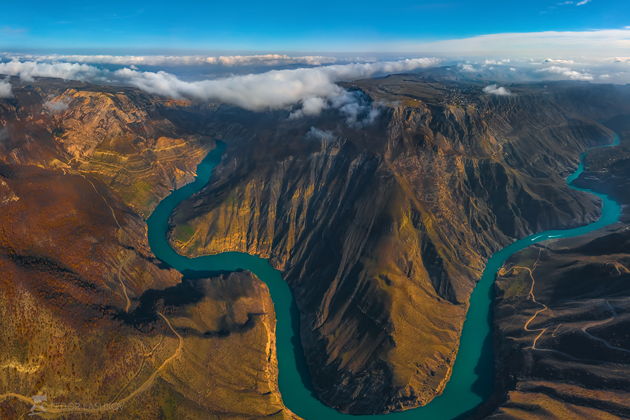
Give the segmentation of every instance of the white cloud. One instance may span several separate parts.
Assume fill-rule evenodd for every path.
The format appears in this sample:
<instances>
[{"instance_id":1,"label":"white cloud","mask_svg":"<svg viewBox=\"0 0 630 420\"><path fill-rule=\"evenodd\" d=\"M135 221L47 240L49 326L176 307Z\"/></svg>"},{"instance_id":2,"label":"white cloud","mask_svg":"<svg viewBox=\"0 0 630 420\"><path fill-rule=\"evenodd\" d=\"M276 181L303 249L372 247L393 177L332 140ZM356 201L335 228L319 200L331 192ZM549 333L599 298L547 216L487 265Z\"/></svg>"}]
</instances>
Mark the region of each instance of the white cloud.
<instances>
[{"instance_id":1,"label":"white cloud","mask_svg":"<svg viewBox=\"0 0 630 420\"><path fill-rule=\"evenodd\" d=\"M553 58L531 58L525 57L513 58L509 61L509 65L504 65L499 58L495 59L481 58L476 60L472 58L466 59L466 63L478 69L472 76L484 80L490 80L496 83L503 82L527 82L545 80L576 80L624 84L630 83L630 57L576 57L572 58L557 56ZM459 66L455 69L460 71L464 77L472 77Z\"/></svg>"},{"instance_id":2,"label":"white cloud","mask_svg":"<svg viewBox=\"0 0 630 420\"><path fill-rule=\"evenodd\" d=\"M543 60L543 63L560 64L573 64L575 63L574 60L566 59L558 59L546 58L547 59Z\"/></svg>"},{"instance_id":3,"label":"white cloud","mask_svg":"<svg viewBox=\"0 0 630 420\"><path fill-rule=\"evenodd\" d=\"M299 108L291 114L292 118L319 114L324 108L331 107L339 109L346 117L349 124L358 125L369 123L378 116L378 110L362 102L362 99L340 87L337 82L355 80L381 74L399 73L433 66L441 62L433 58L417 58L394 61L344 64L286 70L274 70L262 73L242 75L210 80L192 81L181 80L175 75L163 71L153 72L143 72L126 67L115 71L104 70L90 65L79 63L24 61L14 60L0 64L0 74L18 76L24 80L31 80L35 77L56 77L66 79L120 83L133 86L150 93L176 98L185 98L217 101L236 105L249 110L257 111L288 108L299 104Z\"/></svg>"},{"instance_id":4,"label":"white cloud","mask_svg":"<svg viewBox=\"0 0 630 420\"><path fill-rule=\"evenodd\" d=\"M0 98L9 98L13 96L12 87L8 79L6 80L0 80Z\"/></svg>"},{"instance_id":5,"label":"white cloud","mask_svg":"<svg viewBox=\"0 0 630 420\"><path fill-rule=\"evenodd\" d=\"M574 80L589 81L593 80L593 76L588 73L579 72L567 67L557 66L553 66L537 70L540 72L545 72L559 75L567 79Z\"/></svg>"},{"instance_id":6,"label":"white cloud","mask_svg":"<svg viewBox=\"0 0 630 420\"><path fill-rule=\"evenodd\" d=\"M7 140L9 139L9 132L7 128L5 127L0 127L0 143L2 143Z\"/></svg>"},{"instance_id":7,"label":"white cloud","mask_svg":"<svg viewBox=\"0 0 630 420\"><path fill-rule=\"evenodd\" d=\"M483 88L483 92L488 94L502 96L510 96L511 92L507 89L504 87L500 87L496 84L492 84L487 86Z\"/></svg>"},{"instance_id":8,"label":"white cloud","mask_svg":"<svg viewBox=\"0 0 630 420\"><path fill-rule=\"evenodd\" d=\"M491 34L459 39L454 39L423 43L415 41L407 41L370 46L372 50L378 50L402 53L427 54L445 56L478 57L499 56L506 58L521 57L543 58L551 56L578 57L586 56L595 57L607 57L619 55L626 55L630 48L630 28L624 29L612 29L585 31L553 31L522 33L507 33Z\"/></svg>"},{"instance_id":9,"label":"white cloud","mask_svg":"<svg viewBox=\"0 0 630 420\"><path fill-rule=\"evenodd\" d=\"M62 100L49 100L51 101L46 101L43 105L45 109L49 111L50 113L55 114L62 113L68 109L69 105L68 103Z\"/></svg>"},{"instance_id":10,"label":"white cloud","mask_svg":"<svg viewBox=\"0 0 630 420\"><path fill-rule=\"evenodd\" d=\"M325 100L319 97L312 97L304 100L302 104L302 112L306 115L318 115L326 106Z\"/></svg>"},{"instance_id":11,"label":"white cloud","mask_svg":"<svg viewBox=\"0 0 630 420\"><path fill-rule=\"evenodd\" d=\"M321 110L323 101L342 95L345 91L335 83L342 81L349 81L372 76L376 74L387 74L410 71L435 65L440 61L430 58L419 58L387 62L359 63L287 70L273 70L265 73L234 76L220 79L188 82L181 80L174 75L164 72L142 72L124 68L113 73L116 78L151 93L178 98L184 97L205 100L214 100L237 105L250 110L280 109L299 103L303 105L302 112L306 114Z\"/></svg>"},{"instance_id":12,"label":"white cloud","mask_svg":"<svg viewBox=\"0 0 630 420\"><path fill-rule=\"evenodd\" d=\"M186 56L148 55L144 56L128 55L72 55L50 54L21 54L3 53L2 56L9 59L24 61L47 62L64 62L98 64L109 64L125 66L133 66L144 65L148 66L205 65L213 65L229 67L242 66L276 66L294 64L299 64L315 66L334 63L338 60L334 57L320 56L292 56L281 54L240 55L228 56L208 56L196 55Z\"/></svg>"},{"instance_id":13,"label":"white cloud","mask_svg":"<svg viewBox=\"0 0 630 420\"><path fill-rule=\"evenodd\" d=\"M320 114L322 110L328 107L327 101L320 97L313 97L303 100L301 108L291 113L290 116L291 119L295 119L300 118L304 116L311 116Z\"/></svg>"},{"instance_id":14,"label":"white cloud","mask_svg":"<svg viewBox=\"0 0 630 420\"><path fill-rule=\"evenodd\" d=\"M582 0L578 2L577 1L576 6L582 6L587 4L591 2L593 0Z\"/></svg>"},{"instance_id":15,"label":"white cloud","mask_svg":"<svg viewBox=\"0 0 630 420\"><path fill-rule=\"evenodd\" d=\"M477 70L470 64L461 64L460 67L462 71L467 72L474 72Z\"/></svg>"},{"instance_id":16,"label":"white cloud","mask_svg":"<svg viewBox=\"0 0 630 420\"><path fill-rule=\"evenodd\" d=\"M307 133L305 138L307 138L328 142L334 140L335 137L333 133L327 130L325 130L319 129L315 127L311 127Z\"/></svg>"},{"instance_id":17,"label":"white cloud","mask_svg":"<svg viewBox=\"0 0 630 420\"><path fill-rule=\"evenodd\" d=\"M72 63L45 63L30 61L23 61L13 60L9 62L0 63L0 74L15 76L19 76L23 80L28 81L32 81L34 77L46 77L76 80L82 80L93 79L100 75L102 71L95 67L84 64Z\"/></svg>"},{"instance_id":18,"label":"white cloud","mask_svg":"<svg viewBox=\"0 0 630 420\"><path fill-rule=\"evenodd\" d=\"M511 59L507 58L509 59L485 59L483 63L484 66L501 65L506 65L510 63L511 61Z\"/></svg>"},{"instance_id":19,"label":"white cloud","mask_svg":"<svg viewBox=\"0 0 630 420\"><path fill-rule=\"evenodd\" d=\"M362 127L373 123L380 114L380 110L378 106L369 103L364 95L359 92L353 92L343 91L341 94L334 96L330 99L331 106L339 110L346 118L346 123L353 127Z\"/></svg>"}]
</instances>

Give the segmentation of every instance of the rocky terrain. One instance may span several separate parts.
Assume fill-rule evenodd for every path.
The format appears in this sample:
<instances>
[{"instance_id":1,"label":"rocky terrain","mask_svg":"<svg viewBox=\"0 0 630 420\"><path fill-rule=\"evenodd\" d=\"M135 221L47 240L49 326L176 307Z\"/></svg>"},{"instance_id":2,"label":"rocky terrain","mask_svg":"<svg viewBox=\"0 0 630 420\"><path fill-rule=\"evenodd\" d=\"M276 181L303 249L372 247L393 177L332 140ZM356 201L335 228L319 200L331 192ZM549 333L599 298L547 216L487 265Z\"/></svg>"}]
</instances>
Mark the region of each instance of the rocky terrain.
<instances>
[{"instance_id":1,"label":"rocky terrain","mask_svg":"<svg viewBox=\"0 0 630 420\"><path fill-rule=\"evenodd\" d=\"M179 208L173 218L172 244L183 254L194 256L233 250L269 257L291 285L301 314L301 337L316 396L339 410L352 413L382 413L426 404L441 391L449 377L470 293L483 268L486 257L515 238L554 227L568 227L587 223L599 216L595 199L567 188L563 178L576 166L579 154L589 146L610 141L611 131L597 121L630 108L628 89L607 88L604 96L588 85L562 84L513 86L513 96L499 97L482 94L482 84L443 82L405 74L346 85L381 105L381 114L370 127L348 126L330 111L319 117L296 121L279 119L273 128L255 121L244 136L231 138L226 156L209 186ZM217 129L212 122L205 129Z\"/></svg>"},{"instance_id":2,"label":"rocky terrain","mask_svg":"<svg viewBox=\"0 0 630 420\"><path fill-rule=\"evenodd\" d=\"M51 418L113 418L143 418L148 419L260 417L289 418L277 391L273 306L263 283L246 274L221 275L197 282L195 299L171 302L163 296L146 313L144 305L149 290L171 290L182 282L180 273L162 267L149 250L144 219L170 190L192 179L197 164L214 145L213 140L174 123L167 115L182 111L190 105L155 98L131 89L113 88L50 80L26 84L14 80L14 98L0 100L0 346L0 418L23 418L29 413ZM249 313L259 314L248 323Z\"/></svg>"},{"instance_id":3,"label":"rocky terrain","mask_svg":"<svg viewBox=\"0 0 630 420\"><path fill-rule=\"evenodd\" d=\"M627 224L630 199L628 192L628 176L630 172L630 114L612 119L607 123L621 134L622 145L613 149L593 150L586 159L586 172L575 182L579 185L610 193L623 206L622 224L581 237L551 242L522 251L510 260L497 281L497 299L495 309L495 343L497 350L498 390L491 408L496 410L490 418L520 419L539 418L625 418L630 417L630 293L630 229Z\"/></svg>"},{"instance_id":4,"label":"rocky terrain","mask_svg":"<svg viewBox=\"0 0 630 420\"><path fill-rule=\"evenodd\" d=\"M12 79L14 98L0 100L0 324L0 408L0 418L19 418L31 412L45 417L196 418L294 418L278 395L273 306L265 285L248 273L214 273L203 279L186 279L157 260L148 247L145 218L169 191L193 179L195 167L219 139L227 144L226 154L208 186L177 209L172 219L171 242L178 251L189 256L239 250L269 258L290 284L300 313L301 337L315 395L345 413L381 413L424 405L440 393L449 377L470 295L489 255L515 238L545 229L581 225L597 218L597 200L566 187L563 179L577 164L579 154L590 146L607 142L630 112L629 89L582 84L514 85L510 97L484 95L482 83L442 81L414 74L345 84L361 100L360 119L351 120L330 108L317 117L289 118L289 111L251 112L225 105L166 100L132 89L42 79L29 84ZM605 175L624 178L622 163Z\"/></svg>"}]
</instances>

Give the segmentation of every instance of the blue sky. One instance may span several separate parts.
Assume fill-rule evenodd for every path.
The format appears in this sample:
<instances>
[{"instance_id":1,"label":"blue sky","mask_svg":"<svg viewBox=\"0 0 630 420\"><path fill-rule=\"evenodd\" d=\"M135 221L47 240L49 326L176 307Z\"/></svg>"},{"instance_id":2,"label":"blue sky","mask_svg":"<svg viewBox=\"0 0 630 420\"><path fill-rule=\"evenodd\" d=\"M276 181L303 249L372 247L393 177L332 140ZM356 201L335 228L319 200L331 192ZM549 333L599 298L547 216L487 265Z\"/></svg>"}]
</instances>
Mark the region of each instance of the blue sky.
<instances>
[{"instance_id":1,"label":"blue sky","mask_svg":"<svg viewBox=\"0 0 630 420\"><path fill-rule=\"evenodd\" d=\"M570 31L584 31L596 29L621 29L630 26L630 2L626 0L557 1L541 0L487 0L365 1L321 0L308 3L294 1L202 1L180 0L127 1L113 0L98 2L74 1L57 2L32 0L4 2L0 16L0 48L17 50L40 49L51 51L77 51L95 49L99 51L158 51L173 50L204 51L379 51L387 48L387 43L432 41L508 32Z\"/></svg>"}]
</instances>

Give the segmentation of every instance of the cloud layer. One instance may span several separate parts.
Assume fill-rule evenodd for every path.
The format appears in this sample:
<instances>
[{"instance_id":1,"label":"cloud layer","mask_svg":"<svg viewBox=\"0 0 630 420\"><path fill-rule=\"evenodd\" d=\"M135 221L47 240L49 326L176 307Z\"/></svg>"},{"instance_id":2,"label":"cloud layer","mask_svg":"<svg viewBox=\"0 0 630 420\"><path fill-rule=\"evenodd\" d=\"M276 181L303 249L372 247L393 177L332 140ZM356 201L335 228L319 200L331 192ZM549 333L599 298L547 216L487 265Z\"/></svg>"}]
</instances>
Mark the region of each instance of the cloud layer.
<instances>
[{"instance_id":1,"label":"cloud layer","mask_svg":"<svg viewBox=\"0 0 630 420\"><path fill-rule=\"evenodd\" d=\"M335 139L334 135L331 131L319 129L315 127L311 127L307 133L306 136L307 139L313 139L315 140L329 142Z\"/></svg>"},{"instance_id":2,"label":"cloud layer","mask_svg":"<svg viewBox=\"0 0 630 420\"><path fill-rule=\"evenodd\" d=\"M553 31L522 33L506 33L483 35L460 39L455 39L424 43L411 41L394 43L377 47L383 50L449 56L478 57L500 55L506 57L514 57L521 58L526 57L539 58L547 56L559 55L571 57L576 56L600 57L620 55L626 55L630 48L630 32L629 28L585 31Z\"/></svg>"},{"instance_id":3,"label":"cloud layer","mask_svg":"<svg viewBox=\"0 0 630 420\"><path fill-rule=\"evenodd\" d=\"M281 54L238 55L228 56L213 56L191 55L187 56L169 55L96 55L24 54L1 53L0 56L10 60L44 62L62 62L96 64L108 64L126 66L178 66L201 65L212 65L229 67L244 66L276 66L298 64L316 66L334 63L338 60L334 57L318 56L292 56Z\"/></svg>"},{"instance_id":4,"label":"cloud layer","mask_svg":"<svg viewBox=\"0 0 630 420\"><path fill-rule=\"evenodd\" d=\"M405 72L436 65L440 61L430 58L419 58L396 61L323 66L319 67L288 70L275 70L264 73L234 76L220 79L187 82L167 72L143 72L127 68L115 71L114 75L130 84L148 92L178 98L191 98L203 100L214 100L234 104L250 110L281 109L293 104L301 103L303 114L315 114L324 107L324 101L343 95L344 90L335 83L342 81L349 81L372 76L376 74L387 74Z\"/></svg>"},{"instance_id":5,"label":"cloud layer","mask_svg":"<svg viewBox=\"0 0 630 420\"><path fill-rule=\"evenodd\" d=\"M68 80L94 80L103 72L95 67L84 64L74 63L48 63L32 61L20 61L14 60L9 62L0 63L0 74L15 76L19 76L23 80L28 81L32 81L34 77L43 77L60 78Z\"/></svg>"},{"instance_id":6,"label":"cloud layer","mask_svg":"<svg viewBox=\"0 0 630 420\"><path fill-rule=\"evenodd\" d=\"M512 95L510 91L504 87L500 87L496 84L492 84L485 87L484 86L483 92L488 94L500 96L507 96Z\"/></svg>"},{"instance_id":7,"label":"cloud layer","mask_svg":"<svg viewBox=\"0 0 630 420\"><path fill-rule=\"evenodd\" d=\"M65 102L61 100L56 100L58 101L47 101L43 104L44 108L50 112L50 113L55 114L61 113L65 111L69 108L69 103Z\"/></svg>"},{"instance_id":8,"label":"cloud layer","mask_svg":"<svg viewBox=\"0 0 630 420\"><path fill-rule=\"evenodd\" d=\"M9 98L13 96L12 89L10 82L7 80L0 80L0 98Z\"/></svg>"},{"instance_id":9,"label":"cloud layer","mask_svg":"<svg viewBox=\"0 0 630 420\"><path fill-rule=\"evenodd\" d=\"M630 82L630 57L610 57L581 57L567 58L557 57L540 59L522 58L469 59L458 63L453 68L466 78L476 78L482 80L489 80L497 82L525 82L549 80L567 80L625 84Z\"/></svg>"},{"instance_id":10,"label":"cloud layer","mask_svg":"<svg viewBox=\"0 0 630 420\"><path fill-rule=\"evenodd\" d=\"M286 108L292 105L301 104L301 115L315 115L328 106L345 107L350 116L354 111L349 105L345 90L336 84L337 82L354 80L380 74L386 74L410 71L439 64L438 60L430 58L418 58L396 61L335 65L287 70L274 70L257 74L241 75L211 80L185 81L170 73L162 71L154 72L140 71L128 68L111 71L80 63L51 63L35 61L13 61L0 63L0 73L19 77L29 81L36 77L54 77L66 79L122 83L137 87L147 92L174 98L186 98L217 101L232 104L255 111Z\"/></svg>"},{"instance_id":11,"label":"cloud layer","mask_svg":"<svg viewBox=\"0 0 630 420\"><path fill-rule=\"evenodd\" d=\"M558 66L551 66L537 70L540 72L545 72L560 75L567 79L572 80L592 81L594 78L591 74L574 70L568 67Z\"/></svg>"},{"instance_id":12,"label":"cloud layer","mask_svg":"<svg viewBox=\"0 0 630 420\"><path fill-rule=\"evenodd\" d=\"M566 80L621 83L630 83L630 59L627 54L628 49L625 53L600 57L566 56L551 54L540 57L490 55L478 58L457 59L411 58L393 61L374 61L321 65L327 58L323 56L308 56L294 57L278 54L210 57L202 56L134 56L30 55L10 56L0 54L0 75L12 75L31 82L35 77L49 77L133 86L150 93L171 97L233 104L252 111L287 109L291 119L317 115L325 109L334 108L343 114L349 125L358 126L368 124L378 117L378 109L365 97L355 92L349 92L339 86L339 82L395 73L407 72L443 64L460 77L494 82L484 88L484 92L491 95L507 96L511 91L497 84L546 80ZM548 33L491 35L459 40L459 48L473 44L486 47L516 39L543 42L553 38L558 42L566 42L574 33ZM613 35L620 42L630 42L630 30L580 32L576 39L598 39L603 42ZM198 66L210 62L227 67L234 66L227 77L208 78L207 67ZM289 62L307 64L314 67L284 68L256 73L260 68L246 66L263 63L282 67ZM11 96L11 85L0 77L0 95ZM141 69L136 65L169 67L169 71ZM453 41L442 41L431 45L452 46ZM55 113L58 104L51 104L50 111ZM624 41L619 33L629 38ZM190 79L196 76L202 80Z\"/></svg>"}]
</instances>

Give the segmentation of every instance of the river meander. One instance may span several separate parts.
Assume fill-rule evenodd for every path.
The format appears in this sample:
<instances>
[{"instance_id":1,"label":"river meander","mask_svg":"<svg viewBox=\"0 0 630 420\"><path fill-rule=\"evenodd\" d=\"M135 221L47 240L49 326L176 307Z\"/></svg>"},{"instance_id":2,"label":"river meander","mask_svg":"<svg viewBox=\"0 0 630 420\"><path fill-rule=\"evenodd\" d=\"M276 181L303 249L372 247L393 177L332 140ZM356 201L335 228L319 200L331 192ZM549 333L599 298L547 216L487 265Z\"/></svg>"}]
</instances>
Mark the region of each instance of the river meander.
<instances>
[{"instance_id":1,"label":"river meander","mask_svg":"<svg viewBox=\"0 0 630 420\"><path fill-rule=\"evenodd\" d=\"M492 286L497 272L511 255L533 244L547 240L579 236L617 222L621 213L620 205L606 195L573 186L573 182L584 170L584 153L576 171L566 179L571 188L592 194L600 198L602 205L601 217L593 223L572 229L543 231L519 240L496 252L488 261L482 276L470 298L470 307L464 325L458 354L454 366L452 376L443 393L426 406L391 414L367 416L351 416L340 413L324 405L312 394L301 373L304 362L298 339L298 325L291 291L279 272L264 259L244 253L233 252L190 258L177 254L171 247L167 239L169 216L181 202L200 190L207 184L225 149L225 144L219 143L197 167L197 175L194 181L175 191L161 201L147 221L149 243L154 254L162 261L173 268L188 275L197 272L249 270L267 284L273 300L277 319L277 351L279 370L279 387L285 405L296 414L308 420L327 420L355 418L385 419L450 419L462 415L475 407L491 394L494 377L492 349L490 343L491 329L490 316L492 305ZM601 147L609 147L619 144L619 137L615 136L613 143Z\"/></svg>"}]
</instances>

